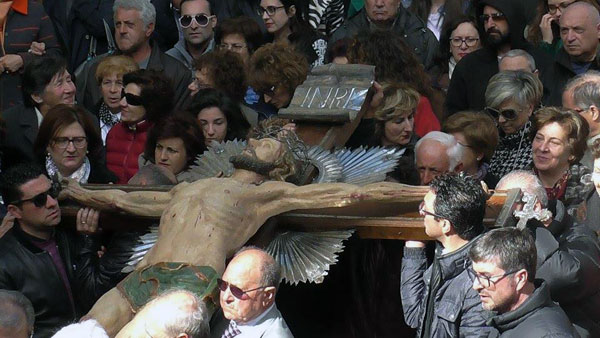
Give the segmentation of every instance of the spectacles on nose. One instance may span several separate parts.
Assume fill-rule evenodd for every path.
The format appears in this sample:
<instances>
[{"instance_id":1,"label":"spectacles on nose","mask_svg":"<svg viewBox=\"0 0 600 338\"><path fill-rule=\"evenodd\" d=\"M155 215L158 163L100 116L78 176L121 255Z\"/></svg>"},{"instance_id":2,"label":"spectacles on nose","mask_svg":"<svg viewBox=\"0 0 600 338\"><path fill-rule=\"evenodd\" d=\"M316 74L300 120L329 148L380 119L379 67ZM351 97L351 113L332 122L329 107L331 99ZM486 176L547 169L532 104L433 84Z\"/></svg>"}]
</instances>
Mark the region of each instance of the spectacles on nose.
<instances>
[{"instance_id":1,"label":"spectacles on nose","mask_svg":"<svg viewBox=\"0 0 600 338\"><path fill-rule=\"evenodd\" d=\"M247 45L239 44L233 44L221 43L219 46L220 49L225 50L225 49L228 50L235 52L239 52L245 48L247 47Z\"/></svg>"},{"instance_id":2,"label":"spectacles on nose","mask_svg":"<svg viewBox=\"0 0 600 338\"><path fill-rule=\"evenodd\" d=\"M188 28L192 23L192 21L195 21L198 26L202 27L206 27L209 23L212 18L216 16L212 15L209 16L205 14L198 14L193 16L187 15L182 15L179 19L180 24L182 28Z\"/></svg>"},{"instance_id":3,"label":"spectacles on nose","mask_svg":"<svg viewBox=\"0 0 600 338\"><path fill-rule=\"evenodd\" d=\"M57 137L53 139L53 145L60 149L65 149L67 148L69 143L73 143L73 147L80 149L85 147L87 143L87 137L82 136L84 137L75 137L71 138L65 137Z\"/></svg>"},{"instance_id":4,"label":"spectacles on nose","mask_svg":"<svg viewBox=\"0 0 600 338\"><path fill-rule=\"evenodd\" d=\"M270 15L270 17L276 14L277 10L284 8L286 6L272 6L262 7L262 6L258 8L258 15L262 17L264 15L265 11L269 17Z\"/></svg>"},{"instance_id":5,"label":"spectacles on nose","mask_svg":"<svg viewBox=\"0 0 600 338\"><path fill-rule=\"evenodd\" d=\"M424 217L427 215L429 215L436 218L445 218L441 216L429 211L425 210L425 203L426 202L422 201L419 206L419 214Z\"/></svg>"},{"instance_id":6,"label":"spectacles on nose","mask_svg":"<svg viewBox=\"0 0 600 338\"><path fill-rule=\"evenodd\" d=\"M508 120L512 120L517 119L518 115L522 110L510 109L500 110L490 107L485 107L484 109L486 113L490 114L492 116L496 119L498 119L501 115L504 119Z\"/></svg>"},{"instance_id":7,"label":"spectacles on nose","mask_svg":"<svg viewBox=\"0 0 600 338\"><path fill-rule=\"evenodd\" d=\"M515 271L510 271L500 275L490 276L481 275L474 270L472 266L467 268L467 272L471 280L475 280L476 279L479 284L485 288L489 288L493 286L504 278L519 271L521 269L513 270Z\"/></svg>"},{"instance_id":8,"label":"spectacles on nose","mask_svg":"<svg viewBox=\"0 0 600 338\"><path fill-rule=\"evenodd\" d=\"M248 290L243 290L238 287L223 280L218 278L217 280L217 284L220 290L220 291L225 292L229 287L229 289L234 297L241 300L246 300L250 298L247 293L253 291L265 288L270 286L263 286L256 288Z\"/></svg>"},{"instance_id":9,"label":"spectacles on nose","mask_svg":"<svg viewBox=\"0 0 600 338\"><path fill-rule=\"evenodd\" d=\"M561 12L561 13L571 4L575 1L566 1L561 3L560 3L557 5L548 5L548 13L551 14L555 14L559 9Z\"/></svg>"},{"instance_id":10,"label":"spectacles on nose","mask_svg":"<svg viewBox=\"0 0 600 338\"><path fill-rule=\"evenodd\" d=\"M485 23L486 22L491 18L494 22L498 22L505 19L505 15L503 13L499 12L495 13L489 14L484 14L480 15L480 20Z\"/></svg>"},{"instance_id":11,"label":"spectacles on nose","mask_svg":"<svg viewBox=\"0 0 600 338\"><path fill-rule=\"evenodd\" d=\"M40 208L45 206L47 201L48 196L51 196L55 200L58 196L59 191L56 187L52 186L46 191L36 195L33 197L26 199L19 200L9 203L10 204L16 205L23 204L23 203L31 201L34 205L35 207Z\"/></svg>"},{"instance_id":12,"label":"spectacles on nose","mask_svg":"<svg viewBox=\"0 0 600 338\"><path fill-rule=\"evenodd\" d=\"M453 47L459 47L464 43L468 47L474 47L477 43L479 40L479 38L469 37L464 38L458 37L452 37L450 41Z\"/></svg>"},{"instance_id":13,"label":"spectacles on nose","mask_svg":"<svg viewBox=\"0 0 600 338\"><path fill-rule=\"evenodd\" d=\"M143 105L143 101L141 97L137 95L125 92L125 89L122 89L121 96L121 98L125 98L127 102L128 105L137 106L141 106Z\"/></svg>"}]
</instances>

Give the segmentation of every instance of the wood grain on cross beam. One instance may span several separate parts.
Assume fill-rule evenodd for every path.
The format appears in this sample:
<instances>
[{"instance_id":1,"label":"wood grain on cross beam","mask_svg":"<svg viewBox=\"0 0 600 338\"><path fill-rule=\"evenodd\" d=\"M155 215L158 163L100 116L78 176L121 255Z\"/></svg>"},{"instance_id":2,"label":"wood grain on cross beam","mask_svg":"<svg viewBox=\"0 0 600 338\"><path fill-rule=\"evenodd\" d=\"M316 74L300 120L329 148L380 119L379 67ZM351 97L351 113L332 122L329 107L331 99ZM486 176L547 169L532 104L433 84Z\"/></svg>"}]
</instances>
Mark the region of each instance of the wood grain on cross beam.
<instances>
[{"instance_id":1,"label":"wood grain on cross beam","mask_svg":"<svg viewBox=\"0 0 600 338\"><path fill-rule=\"evenodd\" d=\"M280 227L284 229L306 231L321 231L351 229L355 229L360 237L372 239L425 240L429 239L424 231L423 217L419 215L418 208L419 202L404 202L400 203L364 201L349 207L304 210L287 212L276 217ZM122 213L102 212L100 216L100 227L109 230L124 230L141 229L159 222L159 218L134 216ZM489 227L493 226L507 197L506 192L495 192L487 202L486 216L483 223ZM166 186L99 185L83 185L87 189L94 190L119 189L127 192L134 191L167 191L172 187ZM63 216L62 224L74 227L78 206L61 202L61 208ZM426 190L422 190L424 196Z\"/></svg>"}]
</instances>

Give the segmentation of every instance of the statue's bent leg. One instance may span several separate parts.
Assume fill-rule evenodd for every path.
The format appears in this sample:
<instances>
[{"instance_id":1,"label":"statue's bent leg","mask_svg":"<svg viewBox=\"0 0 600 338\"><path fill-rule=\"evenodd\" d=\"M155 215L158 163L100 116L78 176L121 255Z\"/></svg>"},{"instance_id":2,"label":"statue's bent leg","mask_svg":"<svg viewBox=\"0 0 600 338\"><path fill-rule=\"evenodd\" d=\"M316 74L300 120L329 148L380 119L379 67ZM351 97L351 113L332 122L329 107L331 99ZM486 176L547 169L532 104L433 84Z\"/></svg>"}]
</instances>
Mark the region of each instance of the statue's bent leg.
<instances>
[{"instance_id":1,"label":"statue's bent leg","mask_svg":"<svg viewBox=\"0 0 600 338\"><path fill-rule=\"evenodd\" d=\"M92 318L98 321L101 326L105 329L110 337L114 337L133 317L133 313L129 304L125 297L119 292L117 288L112 288L96 302L85 318Z\"/></svg>"}]
</instances>

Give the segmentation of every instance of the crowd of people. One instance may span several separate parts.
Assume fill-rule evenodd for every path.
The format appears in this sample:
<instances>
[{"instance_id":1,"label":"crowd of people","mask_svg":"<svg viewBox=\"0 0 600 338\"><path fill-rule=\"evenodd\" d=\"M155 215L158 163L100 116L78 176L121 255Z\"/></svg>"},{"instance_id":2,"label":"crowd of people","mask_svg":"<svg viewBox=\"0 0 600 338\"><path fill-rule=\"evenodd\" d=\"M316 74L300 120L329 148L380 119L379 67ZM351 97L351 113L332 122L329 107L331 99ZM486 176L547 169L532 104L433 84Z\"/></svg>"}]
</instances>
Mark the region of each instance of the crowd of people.
<instances>
[{"instance_id":1,"label":"crowd of people","mask_svg":"<svg viewBox=\"0 0 600 338\"><path fill-rule=\"evenodd\" d=\"M126 276L120 271L127 259L110 248L131 244L137 233L130 231L98 234L100 211L84 206L76 215L76 231L62 227L56 183L66 178L82 183L177 185L202 153L218 142L250 139L251 130L289 106L297 87L305 81L311 69L328 63L373 65L375 78L360 122L348 141L347 147L376 146L395 148L400 155L396 169L388 174L386 181L430 187L419 209L427 234L436 245L413 241L349 248L376 261L366 269L374 279L383 278L394 294L380 297L398 305L382 317L397 315L408 333L423 337L600 337L600 31L600 3L596 0L79 0L0 0L0 186L3 220L0 226L0 337L104 337L107 333L93 320L67 326L81 319L98 299ZM221 310L210 319L210 308L192 292L174 289L147 303L124 329L130 337L269 337L316 336L292 321L289 327L275 304L281 278L278 264L264 250L250 246L237 252L218 280ZM528 220L526 230L508 228L489 230L482 227L488 189L505 190L517 187L537 202L528 212L535 214L549 209L552 216ZM346 317L347 331L325 332L328 337L387 337L397 324L381 323L367 307ZM360 267L353 267L351 291L368 297ZM296 124L284 122L286 132L294 132ZM389 310L383 304L376 313Z\"/></svg>"}]
</instances>

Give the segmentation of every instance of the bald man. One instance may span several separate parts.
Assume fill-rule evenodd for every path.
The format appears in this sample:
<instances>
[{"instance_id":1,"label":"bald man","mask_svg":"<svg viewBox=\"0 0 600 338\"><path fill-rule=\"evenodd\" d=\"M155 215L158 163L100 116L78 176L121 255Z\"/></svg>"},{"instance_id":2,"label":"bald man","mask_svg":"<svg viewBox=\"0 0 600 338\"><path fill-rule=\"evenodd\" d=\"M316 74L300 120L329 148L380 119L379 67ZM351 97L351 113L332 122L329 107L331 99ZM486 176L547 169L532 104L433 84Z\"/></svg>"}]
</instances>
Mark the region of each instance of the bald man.
<instances>
[{"instance_id":1,"label":"bald man","mask_svg":"<svg viewBox=\"0 0 600 338\"><path fill-rule=\"evenodd\" d=\"M545 105L561 106L561 101L562 93L568 80L579 74L584 73L589 70L600 70L600 63L598 59L598 49L600 34L600 15L595 7L588 3L584 2L577 2L568 6L562 14L559 21L561 38L563 42L563 48L556 54L553 66L544 78L544 83L550 94L545 97Z\"/></svg>"},{"instance_id":2,"label":"bald man","mask_svg":"<svg viewBox=\"0 0 600 338\"><path fill-rule=\"evenodd\" d=\"M261 337L266 338L272 337L285 338L293 336L281 314L275 305L275 298L281 276L279 265L269 254L262 250L254 247L241 248L227 267L222 278L218 280L220 291L220 304L223 311L223 318L217 319L212 332L212 337L221 337L231 333L237 338Z\"/></svg>"}]
</instances>

